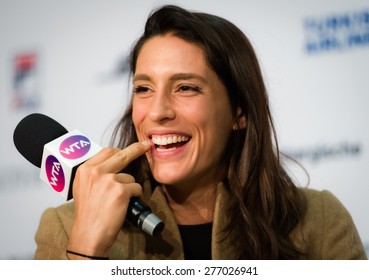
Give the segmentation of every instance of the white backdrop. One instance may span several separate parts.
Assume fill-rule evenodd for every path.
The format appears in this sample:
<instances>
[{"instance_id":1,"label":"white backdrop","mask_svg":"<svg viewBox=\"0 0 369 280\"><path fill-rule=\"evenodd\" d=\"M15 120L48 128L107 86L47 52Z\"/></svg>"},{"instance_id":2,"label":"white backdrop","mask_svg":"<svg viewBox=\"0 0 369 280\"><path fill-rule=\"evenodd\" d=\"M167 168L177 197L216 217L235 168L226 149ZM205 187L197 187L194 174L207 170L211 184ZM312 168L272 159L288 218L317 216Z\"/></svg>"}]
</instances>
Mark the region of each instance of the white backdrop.
<instances>
[{"instance_id":1,"label":"white backdrop","mask_svg":"<svg viewBox=\"0 0 369 280\"><path fill-rule=\"evenodd\" d=\"M26 115L33 112L42 112L54 118L69 130L77 128L102 145L108 144L113 125L124 108L127 100L127 78L124 61L133 42L141 33L147 15L152 8L165 3L177 3L186 8L217 14L230 20L242 29L250 38L259 56L269 92L281 149L299 160L310 174L310 188L330 190L341 200L351 213L367 249L369 245L368 205L369 159L368 149L369 133L365 124L369 116L367 108L369 104L369 1L321 0L301 1L291 0L259 1L243 0L222 0L154 1L122 1L117 0L93 1L0 0L0 180L0 259L31 259L35 250L34 235L41 213L45 208L62 204L63 200L38 179L38 169L26 161L14 148L12 136L16 124ZM289 166L301 184L307 184L307 177L295 166Z\"/></svg>"}]
</instances>

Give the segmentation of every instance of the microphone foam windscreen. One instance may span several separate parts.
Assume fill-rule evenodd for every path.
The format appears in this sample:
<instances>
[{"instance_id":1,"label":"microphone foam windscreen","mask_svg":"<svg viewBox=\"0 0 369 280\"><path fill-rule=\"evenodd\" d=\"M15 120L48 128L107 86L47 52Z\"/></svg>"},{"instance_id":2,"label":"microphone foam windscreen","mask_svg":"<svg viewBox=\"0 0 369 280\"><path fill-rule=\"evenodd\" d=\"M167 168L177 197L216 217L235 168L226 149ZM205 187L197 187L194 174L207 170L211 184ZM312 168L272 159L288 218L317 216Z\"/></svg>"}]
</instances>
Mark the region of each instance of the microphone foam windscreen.
<instances>
[{"instance_id":1,"label":"microphone foam windscreen","mask_svg":"<svg viewBox=\"0 0 369 280\"><path fill-rule=\"evenodd\" d=\"M37 113L29 115L22 119L16 127L13 136L13 140L15 145L17 149L26 159L37 167L41 167L42 156L43 152L44 145L65 134L69 131L56 121L49 117L45 115Z\"/></svg>"}]
</instances>

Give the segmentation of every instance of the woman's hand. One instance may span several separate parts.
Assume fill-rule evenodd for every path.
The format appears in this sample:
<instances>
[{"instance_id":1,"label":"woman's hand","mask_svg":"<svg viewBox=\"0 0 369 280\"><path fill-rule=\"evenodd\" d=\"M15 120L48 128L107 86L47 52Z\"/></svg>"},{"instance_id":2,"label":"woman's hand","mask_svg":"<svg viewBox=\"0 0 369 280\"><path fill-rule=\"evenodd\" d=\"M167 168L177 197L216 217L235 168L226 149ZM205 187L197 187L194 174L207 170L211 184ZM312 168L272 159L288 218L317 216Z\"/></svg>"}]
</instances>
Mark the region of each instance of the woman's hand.
<instances>
[{"instance_id":1,"label":"woman's hand","mask_svg":"<svg viewBox=\"0 0 369 280\"><path fill-rule=\"evenodd\" d=\"M68 250L92 256L107 257L110 249L116 239L125 219L129 202L132 196L141 196L142 192L142 188L131 175L118 172L124 168L135 159L144 154L150 149L150 145L146 141L141 143L135 143L122 150L117 148L105 148L93 157L78 167L73 185L73 194L75 205L74 222L70 236ZM78 258L80 257L70 254L69 258Z\"/></svg>"}]
</instances>

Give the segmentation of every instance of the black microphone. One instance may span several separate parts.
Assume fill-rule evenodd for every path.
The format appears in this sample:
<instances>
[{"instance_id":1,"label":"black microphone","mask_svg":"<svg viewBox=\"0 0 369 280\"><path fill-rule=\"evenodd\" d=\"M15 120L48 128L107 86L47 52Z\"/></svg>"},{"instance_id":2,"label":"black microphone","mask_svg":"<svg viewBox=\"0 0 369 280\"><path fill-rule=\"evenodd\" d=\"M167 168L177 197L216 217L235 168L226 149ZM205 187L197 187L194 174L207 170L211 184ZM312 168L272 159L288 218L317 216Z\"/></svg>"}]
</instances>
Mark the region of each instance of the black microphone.
<instances>
[{"instance_id":1,"label":"black microphone","mask_svg":"<svg viewBox=\"0 0 369 280\"><path fill-rule=\"evenodd\" d=\"M16 127L13 136L13 140L17 149L26 159L37 167L41 168L40 173L40 178L67 200L73 199L72 189L75 173L79 165L96 154L101 148L78 130L74 130L69 132L60 124L48 116L37 113L29 115L22 119ZM152 213L150 207L137 197L130 199L126 217L127 221L151 235L156 236L160 234L164 228L164 224L162 220Z\"/></svg>"}]
</instances>

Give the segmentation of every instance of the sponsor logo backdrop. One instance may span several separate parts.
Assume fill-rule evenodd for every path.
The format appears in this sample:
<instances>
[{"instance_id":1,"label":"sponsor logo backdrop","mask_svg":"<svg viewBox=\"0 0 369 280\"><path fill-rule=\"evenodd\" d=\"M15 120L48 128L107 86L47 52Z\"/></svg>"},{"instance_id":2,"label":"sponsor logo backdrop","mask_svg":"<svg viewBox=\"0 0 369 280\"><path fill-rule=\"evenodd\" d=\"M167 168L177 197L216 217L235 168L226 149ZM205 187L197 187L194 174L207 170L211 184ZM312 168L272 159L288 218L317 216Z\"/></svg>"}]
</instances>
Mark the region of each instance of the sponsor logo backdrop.
<instances>
[{"instance_id":1,"label":"sponsor logo backdrop","mask_svg":"<svg viewBox=\"0 0 369 280\"><path fill-rule=\"evenodd\" d=\"M49 115L68 129L79 129L103 146L108 144L113 126L124 109L128 99L127 68L126 57L133 42L142 31L144 22L150 10L159 4L176 2L162 1L126 1L110 0L106 1L68 0L56 2L37 0L33 1L0 1L0 106L0 225L0 259L32 259L35 248L34 236L42 211L48 207L56 206L64 202L60 196L39 179L39 170L24 159L16 150L12 141L12 134L17 123L25 116L33 112L39 112ZM281 148L287 154L297 159L306 169L310 177L296 164L286 163L296 179L303 185L318 189L328 189L338 197L351 213L367 248L369 243L368 207L369 157L368 151L369 131L366 126L369 102L369 1L322 0L302 1L284 0L270 1L232 0L228 1L212 0L190 0L181 3L184 7L216 14L227 18L244 30L254 45L261 62L269 92Z\"/></svg>"}]
</instances>

